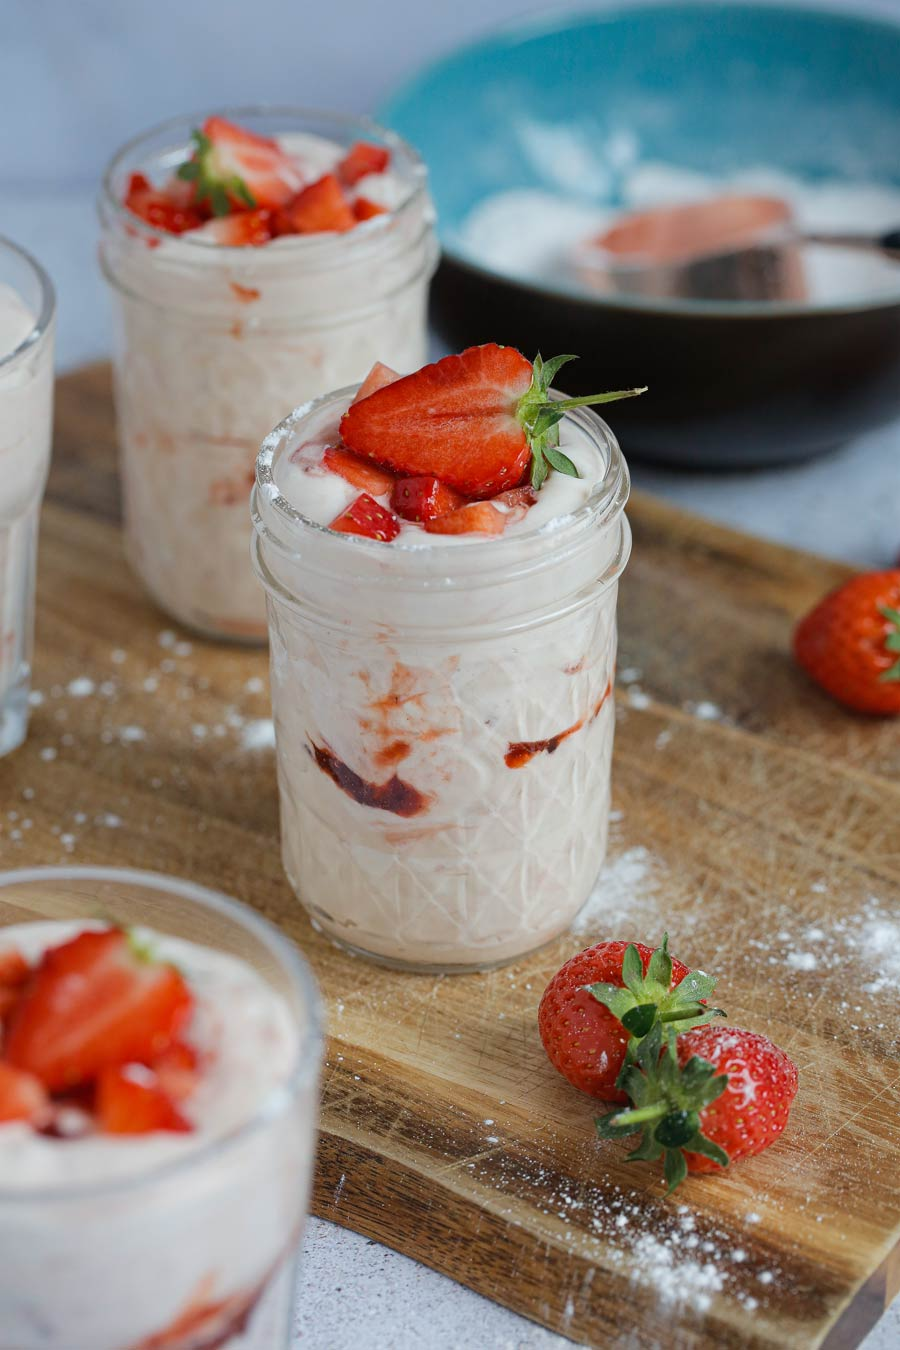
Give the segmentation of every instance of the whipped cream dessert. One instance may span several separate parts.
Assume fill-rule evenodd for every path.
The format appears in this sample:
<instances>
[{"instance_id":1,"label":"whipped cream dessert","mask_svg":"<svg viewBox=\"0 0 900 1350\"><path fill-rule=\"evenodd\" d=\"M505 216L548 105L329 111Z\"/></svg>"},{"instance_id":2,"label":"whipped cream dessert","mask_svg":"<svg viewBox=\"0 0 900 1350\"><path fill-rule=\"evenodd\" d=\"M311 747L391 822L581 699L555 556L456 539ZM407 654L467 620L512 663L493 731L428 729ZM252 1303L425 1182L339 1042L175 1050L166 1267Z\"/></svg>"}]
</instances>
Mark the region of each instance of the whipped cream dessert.
<instances>
[{"instance_id":1,"label":"whipped cream dessert","mask_svg":"<svg viewBox=\"0 0 900 1350\"><path fill-rule=\"evenodd\" d=\"M0 1006L4 1013L0 1062L0 1344L4 1350L186 1350L206 1344L267 1350L278 1341L255 1329L265 1320L267 1300L283 1298L306 1201L314 1146L315 1083L293 1096L300 1035L285 998L238 957L146 929L123 934L96 924L48 921L0 927ZM118 1044L124 1053L154 1029L152 1062L111 1062ZM76 1003L64 1035L52 1012ZM105 1019L101 1030L83 1017L83 990L90 994L90 1018Z\"/></svg>"},{"instance_id":2,"label":"whipped cream dessert","mask_svg":"<svg viewBox=\"0 0 900 1350\"><path fill-rule=\"evenodd\" d=\"M277 209L249 210L201 221L181 211L170 230L171 206L131 192L137 169L146 183L191 162L191 124L171 124L123 151L111 166L102 203L102 265L116 297L115 377L127 545L131 561L153 598L176 619L208 635L252 641L265 639L264 598L247 563L246 509L258 445L265 432L298 402L361 378L379 355L405 368L419 364L425 356L427 289L437 256L424 168L410 149L386 132L381 140L387 165L376 172L341 168L368 143L373 128L322 117L311 131L300 114L266 130L281 159ZM257 199L268 201L269 181L257 187L252 164L245 172ZM361 138L348 153L347 134Z\"/></svg>"},{"instance_id":3,"label":"whipped cream dessert","mask_svg":"<svg viewBox=\"0 0 900 1350\"><path fill-rule=\"evenodd\" d=\"M572 462L579 476L551 472L538 492L522 488L463 506L432 522L398 520L387 536L345 531L346 507L359 490L326 464L354 391L347 390L299 410L268 438L261 453L254 499L257 569L268 591L273 702L280 792L283 861L290 881L318 927L347 947L403 967L448 970L484 968L519 957L565 931L587 897L604 859L609 811L617 579L627 560L631 537L622 511L628 490L627 471L611 432L592 412L572 409L559 424L558 450ZM387 516L399 493L396 485L372 499ZM484 506L504 519L476 529Z\"/></svg>"},{"instance_id":4,"label":"whipped cream dessert","mask_svg":"<svg viewBox=\"0 0 900 1350\"><path fill-rule=\"evenodd\" d=\"M27 701L30 672L34 575L36 557L38 516L50 460L53 383L52 333L45 332L30 344L28 340L35 332L39 316L12 286L0 281L0 754L12 749L24 738L27 722Z\"/></svg>"}]
</instances>

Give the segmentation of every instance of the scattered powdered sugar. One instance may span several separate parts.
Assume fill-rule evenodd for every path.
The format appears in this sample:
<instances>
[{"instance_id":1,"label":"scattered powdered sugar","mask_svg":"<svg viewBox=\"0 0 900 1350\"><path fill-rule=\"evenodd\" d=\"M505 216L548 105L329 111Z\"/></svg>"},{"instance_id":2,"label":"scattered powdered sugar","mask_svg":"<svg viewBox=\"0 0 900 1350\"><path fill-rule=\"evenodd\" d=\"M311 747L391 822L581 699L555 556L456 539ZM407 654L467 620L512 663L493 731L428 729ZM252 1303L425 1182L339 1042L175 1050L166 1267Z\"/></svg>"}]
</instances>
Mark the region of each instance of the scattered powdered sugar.
<instances>
[{"instance_id":1,"label":"scattered powdered sugar","mask_svg":"<svg viewBox=\"0 0 900 1350\"><path fill-rule=\"evenodd\" d=\"M85 676L73 679L67 686L67 692L71 697L80 698L87 697L94 693L95 689L94 681Z\"/></svg>"},{"instance_id":2,"label":"scattered powdered sugar","mask_svg":"<svg viewBox=\"0 0 900 1350\"><path fill-rule=\"evenodd\" d=\"M900 917L895 910L889 911L878 897L870 896L855 909L845 907L837 917L820 919L815 924L802 924L795 929L785 925L774 935L779 948L755 940L751 945L772 948L768 959L770 965L783 964L797 973L843 969L850 963L859 968L854 984L864 993L880 994L890 990L900 991ZM811 889L818 894L822 894L823 883L817 883Z\"/></svg>"},{"instance_id":3,"label":"scattered powdered sugar","mask_svg":"<svg viewBox=\"0 0 900 1350\"><path fill-rule=\"evenodd\" d=\"M655 912L662 865L644 846L634 846L613 859L608 859L588 899L571 926L574 933L583 934L600 929L627 916L637 921L651 909Z\"/></svg>"},{"instance_id":4,"label":"scattered powdered sugar","mask_svg":"<svg viewBox=\"0 0 900 1350\"><path fill-rule=\"evenodd\" d=\"M725 1273L714 1261L693 1257L681 1257L676 1242L663 1240L651 1233L646 1233L633 1244L632 1253L635 1262L632 1277L637 1282L649 1285L655 1290L659 1302L665 1306L687 1303L700 1312L708 1310L712 1301L712 1295L722 1290L725 1283Z\"/></svg>"},{"instance_id":5,"label":"scattered powdered sugar","mask_svg":"<svg viewBox=\"0 0 900 1350\"><path fill-rule=\"evenodd\" d=\"M261 718L248 721L243 728L241 739L243 748L247 750L261 750L275 747L275 734L274 723L272 719Z\"/></svg>"},{"instance_id":6,"label":"scattered powdered sugar","mask_svg":"<svg viewBox=\"0 0 900 1350\"><path fill-rule=\"evenodd\" d=\"M685 711L701 720L712 721L720 721L725 719L722 709L713 702L703 700L696 702L687 701L683 706Z\"/></svg>"}]
</instances>

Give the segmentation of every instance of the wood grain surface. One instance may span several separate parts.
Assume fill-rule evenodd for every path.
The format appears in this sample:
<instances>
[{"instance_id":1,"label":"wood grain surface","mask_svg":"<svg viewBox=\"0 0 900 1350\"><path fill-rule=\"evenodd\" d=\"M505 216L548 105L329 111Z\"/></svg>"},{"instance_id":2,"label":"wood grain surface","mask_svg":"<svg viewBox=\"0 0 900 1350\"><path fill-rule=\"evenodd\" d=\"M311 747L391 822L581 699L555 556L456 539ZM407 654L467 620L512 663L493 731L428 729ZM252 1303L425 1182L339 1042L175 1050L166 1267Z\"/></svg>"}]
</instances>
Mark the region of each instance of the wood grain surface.
<instances>
[{"instance_id":1,"label":"wood grain surface","mask_svg":"<svg viewBox=\"0 0 900 1350\"><path fill-rule=\"evenodd\" d=\"M523 963L479 977L402 976L345 956L313 932L283 878L279 861L274 762L264 734L268 714L265 653L209 644L178 632L143 596L122 558L107 370L97 366L60 381L56 451L41 540L35 686L42 694L25 747L1 763L4 867L64 861L129 864L186 876L232 893L282 925L307 953L326 996L330 1027L314 1211L386 1243L579 1342L601 1347L799 1347L856 1345L899 1283L900 1165L897 954L884 945L900 915L900 730L845 715L809 686L787 657L791 622L844 570L820 560L746 538L637 496L630 509L636 541L620 599L621 648L613 842L593 925ZM735 1022L769 1034L795 1058L802 1082L788 1131L774 1148L721 1177L691 1180L669 1200L654 1168L623 1163L623 1146L594 1141L591 1102L554 1075L536 1038L535 1011L544 984L563 959L602 935L656 941L667 927L675 954L720 976L717 999ZM76 698L69 682L87 676L94 691Z\"/></svg>"}]
</instances>

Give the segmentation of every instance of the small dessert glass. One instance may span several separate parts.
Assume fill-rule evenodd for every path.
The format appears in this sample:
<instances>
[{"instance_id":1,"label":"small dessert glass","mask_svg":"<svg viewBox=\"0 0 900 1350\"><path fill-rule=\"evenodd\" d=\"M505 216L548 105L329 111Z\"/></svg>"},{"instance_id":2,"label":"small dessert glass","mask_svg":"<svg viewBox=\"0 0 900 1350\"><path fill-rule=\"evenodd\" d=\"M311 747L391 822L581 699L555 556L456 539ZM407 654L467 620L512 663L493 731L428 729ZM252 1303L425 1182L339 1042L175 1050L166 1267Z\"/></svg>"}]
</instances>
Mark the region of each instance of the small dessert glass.
<instances>
[{"instance_id":1,"label":"small dessert glass","mask_svg":"<svg viewBox=\"0 0 900 1350\"><path fill-rule=\"evenodd\" d=\"M0 237L0 345L5 328L4 309L11 317L10 331L16 335L8 351L0 348L0 756L9 753L23 742L27 733L34 621L34 600L39 516L50 460L53 395L53 354L55 299L51 280L37 262L15 244Z\"/></svg>"},{"instance_id":2,"label":"small dessert glass","mask_svg":"<svg viewBox=\"0 0 900 1350\"><path fill-rule=\"evenodd\" d=\"M79 1181L54 1189L16 1185L0 1175L0 1350L194 1350L207 1346L265 1350L287 1347L293 1303L295 1254L305 1219L314 1152L322 1037L321 1011L315 981L295 948L266 921L233 900L189 882L145 872L88 867L32 869L0 874L0 941L5 926L44 920L110 919L125 925L140 925L241 957L284 999L297 1032L293 1073L236 1130L122 1178ZM47 1145L64 1149L75 1146L60 1139Z\"/></svg>"},{"instance_id":3,"label":"small dessert glass","mask_svg":"<svg viewBox=\"0 0 900 1350\"><path fill-rule=\"evenodd\" d=\"M592 441L605 469L585 505L551 525L493 539L389 544L333 532L305 518L279 493L278 464L299 442L327 437L355 390L346 389L299 408L267 438L259 455L253 501L255 567L267 591L284 869L316 926L343 947L400 968L443 972L477 970L508 962L547 943L567 928L589 894L604 859L609 816L617 582L629 556L631 535L623 510L629 490L628 470L610 428L587 409L567 414L576 432Z\"/></svg>"},{"instance_id":4,"label":"small dessert glass","mask_svg":"<svg viewBox=\"0 0 900 1350\"><path fill-rule=\"evenodd\" d=\"M114 374L124 500L126 545L132 564L154 600L177 620L210 637L262 643L266 635L264 598L247 563L246 514L257 448L265 432L301 398L312 398L365 375L377 359L402 371L418 368L426 357L426 300L438 254L425 167L402 139L366 120L294 109L238 109L224 114L252 131L302 145L304 137L319 137L343 147L362 139L388 147L398 202L394 209L346 232L283 237L261 247L222 247L192 236L166 234L141 221L122 205L129 177L135 171L159 179L189 156L191 131L203 118L181 117L144 134L118 151L106 173L100 198L101 266L115 298Z\"/></svg>"}]
</instances>

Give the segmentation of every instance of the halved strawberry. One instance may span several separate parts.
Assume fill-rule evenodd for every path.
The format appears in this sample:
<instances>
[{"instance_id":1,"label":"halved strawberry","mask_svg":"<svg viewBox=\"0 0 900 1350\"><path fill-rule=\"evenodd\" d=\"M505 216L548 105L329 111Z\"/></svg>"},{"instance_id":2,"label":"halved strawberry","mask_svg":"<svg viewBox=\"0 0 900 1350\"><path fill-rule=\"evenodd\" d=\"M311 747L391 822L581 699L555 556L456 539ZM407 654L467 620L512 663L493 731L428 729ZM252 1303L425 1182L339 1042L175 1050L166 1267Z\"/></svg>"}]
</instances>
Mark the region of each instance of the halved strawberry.
<instances>
[{"instance_id":1,"label":"halved strawberry","mask_svg":"<svg viewBox=\"0 0 900 1350\"><path fill-rule=\"evenodd\" d=\"M347 533L388 542L394 539L400 531L400 521L392 512L383 507L368 494L363 493L338 517L328 526L333 531Z\"/></svg>"},{"instance_id":2,"label":"halved strawberry","mask_svg":"<svg viewBox=\"0 0 900 1350\"><path fill-rule=\"evenodd\" d=\"M30 965L18 949L10 947L0 950L0 1019L4 1018L11 1010L17 1001L30 976Z\"/></svg>"},{"instance_id":3,"label":"halved strawberry","mask_svg":"<svg viewBox=\"0 0 900 1350\"><path fill-rule=\"evenodd\" d=\"M303 190L277 212L274 225L278 234L304 234L326 232L344 232L353 228L356 223L356 218L340 183L334 174L326 174Z\"/></svg>"},{"instance_id":4,"label":"halved strawberry","mask_svg":"<svg viewBox=\"0 0 900 1350\"><path fill-rule=\"evenodd\" d=\"M368 460L361 458L338 446L329 446L324 451L322 461L327 469L343 478L354 486L373 496L379 496L390 492L395 480L392 475L374 465Z\"/></svg>"},{"instance_id":5,"label":"halved strawberry","mask_svg":"<svg viewBox=\"0 0 900 1350\"><path fill-rule=\"evenodd\" d=\"M156 1074L140 1062L105 1067L98 1077L95 1104L96 1123L103 1132L114 1134L134 1135L158 1131L187 1132L193 1128L163 1088Z\"/></svg>"},{"instance_id":6,"label":"halved strawberry","mask_svg":"<svg viewBox=\"0 0 900 1350\"><path fill-rule=\"evenodd\" d=\"M273 236L271 212L265 210L239 212L209 220L193 232L194 236L207 238L222 246L229 247L259 246L268 243Z\"/></svg>"},{"instance_id":7,"label":"halved strawberry","mask_svg":"<svg viewBox=\"0 0 900 1350\"><path fill-rule=\"evenodd\" d=\"M4 1057L11 1065L36 1075L48 1090L60 1091L94 1080L102 1069L132 1060L150 1062L176 1038L192 1013L194 999L182 976L170 965L152 959L121 929L87 931L55 948L46 951L12 1013L4 1046Z\"/></svg>"},{"instance_id":8,"label":"halved strawberry","mask_svg":"<svg viewBox=\"0 0 900 1350\"><path fill-rule=\"evenodd\" d=\"M405 477L395 481L391 490L390 504L394 511L405 519L419 522L430 521L458 510L465 502L465 498L432 476Z\"/></svg>"},{"instance_id":9,"label":"halved strawberry","mask_svg":"<svg viewBox=\"0 0 900 1350\"><path fill-rule=\"evenodd\" d=\"M379 389L383 388L401 378L398 372L380 362L376 361L360 386L351 403L355 404L368 397Z\"/></svg>"},{"instance_id":10,"label":"halved strawberry","mask_svg":"<svg viewBox=\"0 0 900 1350\"><path fill-rule=\"evenodd\" d=\"M208 203L214 215L223 216L249 208L277 208L295 196L303 186L302 174L295 162L273 139L258 135L221 117L211 115L204 123L202 129L193 133L195 148L192 158L178 168L178 177L194 185L197 203Z\"/></svg>"},{"instance_id":11,"label":"halved strawberry","mask_svg":"<svg viewBox=\"0 0 900 1350\"><path fill-rule=\"evenodd\" d=\"M48 1100L44 1087L36 1077L0 1061L0 1123L16 1120L24 1120L36 1122L47 1112Z\"/></svg>"},{"instance_id":12,"label":"halved strawberry","mask_svg":"<svg viewBox=\"0 0 900 1350\"><path fill-rule=\"evenodd\" d=\"M550 382L569 357L558 357L544 363L539 355L532 366L516 349L487 343L437 361L350 406L341 421L341 437L349 448L404 476L432 475L468 497L489 497L519 485L531 461L531 484L538 490L551 468L578 477L576 466L558 449L557 425L569 409L632 396L641 389L566 399L551 398Z\"/></svg>"},{"instance_id":13,"label":"halved strawberry","mask_svg":"<svg viewBox=\"0 0 900 1350\"><path fill-rule=\"evenodd\" d=\"M156 1075L161 1088L174 1101L182 1101L191 1096L196 1088L199 1078L199 1057L194 1047L184 1041L175 1041L155 1057L150 1067Z\"/></svg>"},{"instance_id":14,"label":"halved strawberry","mask_svg":"<svg viewBox=\"0 0 900 1350\"><path fill-rule=\"evenodd\" d=\"M482 501L471 503L449 513L424 522L424 527L427 532L443 534L482 533L490 535L498 535L504 531L508 517L490 503Z\"/></svg>"},{"instance_id":15,"label":"halved strawberry","mask_svg":"<svg viewBox=\"0 0 900 1350\"><path fill-rule=\"evenodd\" d=\"M360 196L353 202L353 210L356 220L362 222L388 212L388 208L364 196Z\"/></svg>"},{"instance_id":16,"label":"halved strawberry","mask_svg":"<svg viewBox=\"0 0 900 1350\"><path fill-rule=\"evenodd\" d=\"M359 141L354 144L337 166L336 173L341 182L348 186L353 186L366 175L381 173L387 168L390 161L390 153L388 149L370 142Z\"/></svg>"},{"instance_id":17,"label":"halved strawberry","mask_svg":"<svg viewBox=\"0 0 900 1350\"><path fill-rule=\"evenodd\" d=\"M180 194L169 195L167 191L155 188L143 174L132 173L123 203L131 212L158 229L178 234L199 227L203 222L204 216Z\"/></svg>"}]
</instances>

